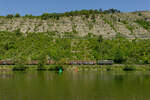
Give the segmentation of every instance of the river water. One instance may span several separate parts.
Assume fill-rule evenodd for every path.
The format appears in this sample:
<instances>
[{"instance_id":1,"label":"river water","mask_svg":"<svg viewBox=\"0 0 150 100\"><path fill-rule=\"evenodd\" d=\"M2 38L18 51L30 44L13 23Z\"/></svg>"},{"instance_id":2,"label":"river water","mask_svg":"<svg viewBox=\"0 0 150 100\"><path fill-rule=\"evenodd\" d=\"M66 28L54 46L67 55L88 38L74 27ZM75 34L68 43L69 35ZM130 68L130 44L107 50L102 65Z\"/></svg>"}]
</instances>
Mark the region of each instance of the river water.
<instances>
[{"instance_id":1,"label":"river water","mask_svg":"<svg viewBox=\"0 0 150 100\"><path fill-rule=\"evenodd\" d=\"M67 72L59 73L47 71L35 71L31 72L0 72L0 100L150 100L150 72Z\"/></svg>"}]
</instances>

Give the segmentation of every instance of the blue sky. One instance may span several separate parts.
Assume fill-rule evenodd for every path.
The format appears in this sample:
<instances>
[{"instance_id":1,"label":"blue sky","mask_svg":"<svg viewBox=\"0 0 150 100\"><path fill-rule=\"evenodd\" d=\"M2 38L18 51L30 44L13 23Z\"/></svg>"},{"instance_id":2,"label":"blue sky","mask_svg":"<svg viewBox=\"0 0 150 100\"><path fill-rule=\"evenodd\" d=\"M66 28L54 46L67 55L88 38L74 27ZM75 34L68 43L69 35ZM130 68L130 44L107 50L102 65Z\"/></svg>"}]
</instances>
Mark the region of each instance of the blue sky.
<instances>
[{"instance_id":1,"label":"blue sky","mask_svg":"<svg viewBox=\"0 0 150 100\"><path fill-rule=\"evenodd\" d=\"M150 0L0 0L0 15L4 15L11 14L20 13L21 15L28 14L39 15L46 12L50 13L52 12L56 12L60 13L62 12L74 10L89 9L97 9L101 8L104 9L115 8L125 12L127 12L139 10L150 10Z\"/></svg>"}]
</instances>

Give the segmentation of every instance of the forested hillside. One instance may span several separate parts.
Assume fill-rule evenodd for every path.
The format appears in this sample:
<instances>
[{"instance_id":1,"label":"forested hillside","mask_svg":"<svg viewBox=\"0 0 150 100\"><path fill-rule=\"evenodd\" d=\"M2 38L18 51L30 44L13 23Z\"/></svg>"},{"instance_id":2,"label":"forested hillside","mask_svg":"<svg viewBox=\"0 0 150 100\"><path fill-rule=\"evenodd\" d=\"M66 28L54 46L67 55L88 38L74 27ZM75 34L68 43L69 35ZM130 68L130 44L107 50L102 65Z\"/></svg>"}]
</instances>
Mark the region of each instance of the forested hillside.
<instances>
[{"instance_id":1,"label":"forested hillside","mask_svg":"<svg viewBox=\"0 0 150 100\"><path fill-rule=\"evenodd\" d=\"M101 35L99 36L95 36L91 34L81 38L82 37L73 37L75 38L67 37L63 37L62 39L61 35L56 34L47 32L48 33L31 33L26 36L18 31L14 32L0 32L0 59L19 61L21 61L25 63L26 61L35 60L45 60L45 61L49 59L55 60L60 62L64 62L66 60L99 60L110 59L115 61L115 63L139 64L146 64L150 63L150 41L149 39L143 40L145 39L136 39L130 40L123 37L119 35L115 38L111 39L104 39Z\"/></svg>"}]
</instances>

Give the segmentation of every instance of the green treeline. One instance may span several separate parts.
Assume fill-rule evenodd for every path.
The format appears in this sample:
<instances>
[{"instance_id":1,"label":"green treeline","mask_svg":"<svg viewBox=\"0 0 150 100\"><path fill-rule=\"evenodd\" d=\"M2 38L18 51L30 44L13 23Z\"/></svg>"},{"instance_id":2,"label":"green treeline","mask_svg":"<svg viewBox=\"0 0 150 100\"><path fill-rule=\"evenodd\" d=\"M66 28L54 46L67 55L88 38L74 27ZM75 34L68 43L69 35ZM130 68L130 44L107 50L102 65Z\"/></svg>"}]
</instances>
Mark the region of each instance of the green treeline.
<instances>
[{"instance_id":1,"label":"green treeline","mask_svg":"<svg viewBox=\"0 0 150 100\"><path fill-rule=\"evenodd\" d=\"M101 14L99 13L104 14L120 13L122 11L115 9L111 8L113 9L104 10L100 9L91 10L93 9L87 10L81 10L77 11L79 10L67 12L61 13L45 13L39 16L34 16L30 14L26 14L26 15L22 17L33 18L38 18L45 19L52 18L59 19L60 17L67 16L67 17L72 16L78 16L85 15L88 19L89 15L94 14ZM17 18L21 17L21 15L17 13L18 14L12 15L14 14L9 14L6 16L4 17L9 18Z\"/></svg>"},{"instance_id":2,"label":"green treeline","mask_svg":"<svg viewBox=\"0 0 150 100\"><path fill-rule=\"evenodd\" d=\"M115 63L134 64L146 64L150 63L150 41L149 39L145 40L136 39L132 40L129 40L119 36L115 38L111 39L105 39L101 36L88 35L84 37L80 38L74 37L71 35L62 37L62 36L53 32L43 33L29 33L26 35L17 31L13 32L0 32L0 59L4 59L6 60L10 59L16 61L20 63L24 63L31 60L40 60L43 64L46 60L50 59L58 61L59 63L63 63L67 60L99 60L110 59L115 61Z\"/></svg>"}]
</instances>

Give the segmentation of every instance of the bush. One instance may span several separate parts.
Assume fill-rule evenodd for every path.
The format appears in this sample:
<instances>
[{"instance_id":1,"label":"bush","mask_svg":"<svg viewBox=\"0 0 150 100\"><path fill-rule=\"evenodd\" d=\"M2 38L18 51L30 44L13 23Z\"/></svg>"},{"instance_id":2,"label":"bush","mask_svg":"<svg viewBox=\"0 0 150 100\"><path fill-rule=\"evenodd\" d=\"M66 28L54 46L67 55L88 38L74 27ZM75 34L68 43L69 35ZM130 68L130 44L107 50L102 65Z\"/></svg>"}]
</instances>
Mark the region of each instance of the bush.
<instances>
[{"instance_id":1,"label":"bush","mask_svg":"<svg viewBox=\"0 0 150 100\"><path fill-rule=\"evenodd\" d=\"M135 22L137 23L145 29L148 30L150 29L150 22L146 21L141 19L142 20L136 20Z\"/></svg>"},{"instance_id":2,"label":"bush","mask_svg":"<svg viewBox=\"0 0 150 100\"><path fill-rule=\"evenodd\" d=\"M98 40L99 43L103 42L103 36L101 35L99 35Z\"/></svg>"},{"instance_id":3,"label":"bush","mask_svg":"<svg viewBox=\"0 0 150 100\"><path fill-rule=\"evenodd\" d=\"M19 62L20 63L18 63L14 66L12 70L15 71L26 71L28 67L24 64Z\"/></svg>"},{"instance_id":4,"label":"bush","mask_svg":"<svg viewBox=\"0 0 150 100\"><path fill-rule=\"evenodd\" d=\"M139 11L138 16L142 16L142 13L140 12Z\"/></svg>"},{"instance_id":5,"label":"bush","mask_svg":"<svg viewBox=\"0 0 150 100\"><path fill-rule=\"evenodd\" d=\"M45 65L43 61L41 61L38 63L38 67L37 70L46 70Z\"/></svg>"},{"instance_id":6,"label":"bush","mask_svg":"<svg viewBox=\"0 0 150 100\"><path fill-rule=\"evenodd\" d=\"M16 18L20 17L20 14L19 13L16 13L15 17L18 17Z\"/></svg>"},{"instance_id":7,"label":"bush","mask_svg":"<svg viewBox=\"0 0 150 100\"><path fill-rule=\"evenodd\" d=\"M46 70L45 66L46 62L46 55L43 53L42 52L39 58L38 69L36 70Z\"/></svg>"},{"instance_id":8,"label":"bush","mask_svg":"<svg viewBox=\"0 0 150 100\"><path fill-rule=\"evenodd\" d=\"M23 17L32 18L33 18L36 17L31 14L27 14Z\"/></svg>"},{"instance_id":9,"label":"bush","mask_svg":"<svg viewBox=\"0 0 150 100\"><path fill-rule=\"evenodd\" d=\"M108 14L119 13L122 11L115 9L111 8L113 9L105 10L103 12L104 14Z\"/></svg>"},{"instance_id":10,"label":"bush","mask_svg":"<svg viewBox=\"0 0 150 100\"><path fill-rule=\"evenodd\" d=\"M92 38L96 37L93 33L89 33L85 36L88 38Z\"/></svg>"},{"instance_id":11,"label":"bush","mask_svg":"<svg viewBox=\"0 0 150 100\"><path fill-rule=\"evenodd\" d=\"M121 50L119 49L118 49L115 54L114 57L115 57L114 60L115 63L123 63L124 61L123 54Z\"/></svg>"},{"instance_id":12,"label":"bush","mask_svg":"<svg viewBox=\"0 0 150 100\"><path fill-rule=\"evenodd\" d=\"M5 17L8 18L12 18L15 17L11 14L9 14Z\"/></svg>"},{"instance_id":13,"label":"bush","mask_svg":"<svg viewBox=\"0 0 150 100\"><path fill-rule=\"evenodd\" d=\"M13 32L17 35L15 36L22 36L22 34L20 30L21 29L18 29Z\"/></svg>"},{"instance_id":14,"label":"bush","mask_svg":"<svg viewBox=\"0 0 150 100\"><path fill-rule=\"evenodd\" d=\"M45 19L53 18L57 20L59 20L60 17L64 15L60 13L45 13L40 16L41 18L42 19L47 20Z\"/></svg>"},{"instance_id":15,"label":"bush","mask_svg":"<svg viewBox=\"0 0 150 100\"><path fill-rule=\"evenodd\" d=\"M133 66L126 65L123 69L125 71L133 71L137 69Z\"/></svg>"}]
</instances>

